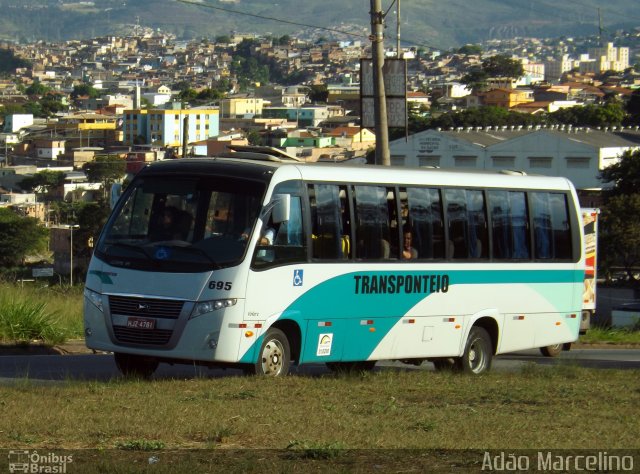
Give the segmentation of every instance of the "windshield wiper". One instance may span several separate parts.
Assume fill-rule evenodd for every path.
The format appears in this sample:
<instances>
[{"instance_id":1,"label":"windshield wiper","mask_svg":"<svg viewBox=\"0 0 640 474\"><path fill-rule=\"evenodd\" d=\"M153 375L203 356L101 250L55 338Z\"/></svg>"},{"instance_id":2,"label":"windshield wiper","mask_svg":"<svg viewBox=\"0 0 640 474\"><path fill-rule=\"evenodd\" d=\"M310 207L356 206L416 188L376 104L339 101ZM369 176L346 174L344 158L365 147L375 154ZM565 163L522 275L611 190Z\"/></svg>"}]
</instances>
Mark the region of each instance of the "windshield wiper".
<instances>
[{"instance_id":1,"label":"windshield wiper","mask_svg":"<svg viewBox=\"0 0 640 474\"><path fill-rule=\"evenodd\" d=\"M145 257L149 259L150 258L149 254L145 251L145 249L137 245L119 242L105 242L105 245L107 245L111 247L118 247L126 249L135 251L139 253L142 253Z\"/></svg>"},{"instance_id":2,"label":"windshield wiper","mask_svg":"<svg viewBox=\"0 0 640 474\"><path fill-rule=\"evenodd\" d=\"M203 256L213 265L216 270L221 268L219 264L209 256L207 252L197 247L192 246L172 245L162 244L157 247L165 247L173 249L179 249L180 251L184 251L199 255L199 256Z\"/></svg>"}]
</instances>

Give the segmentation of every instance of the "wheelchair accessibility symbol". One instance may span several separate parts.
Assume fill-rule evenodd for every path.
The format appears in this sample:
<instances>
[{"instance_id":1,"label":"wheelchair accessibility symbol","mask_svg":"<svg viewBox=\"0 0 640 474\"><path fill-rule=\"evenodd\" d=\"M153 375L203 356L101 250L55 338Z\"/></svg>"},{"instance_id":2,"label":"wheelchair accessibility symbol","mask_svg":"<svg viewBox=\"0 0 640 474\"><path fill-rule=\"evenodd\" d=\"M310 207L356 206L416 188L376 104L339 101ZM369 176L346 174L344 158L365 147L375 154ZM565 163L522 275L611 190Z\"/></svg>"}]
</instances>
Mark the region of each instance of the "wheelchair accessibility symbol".
<instances>
[{"instance_id":1,"label":"wheelchair accessibility symbol","mask_svg":"<svg viewBox=\"0 0 640 474\"><path fill-rule=\"evenodd\" d=\"M293 279L293 286L302 286L303 284L303 270L301 269L297 269L299 270L294 270Z\"/></svg>"}]
</instances>

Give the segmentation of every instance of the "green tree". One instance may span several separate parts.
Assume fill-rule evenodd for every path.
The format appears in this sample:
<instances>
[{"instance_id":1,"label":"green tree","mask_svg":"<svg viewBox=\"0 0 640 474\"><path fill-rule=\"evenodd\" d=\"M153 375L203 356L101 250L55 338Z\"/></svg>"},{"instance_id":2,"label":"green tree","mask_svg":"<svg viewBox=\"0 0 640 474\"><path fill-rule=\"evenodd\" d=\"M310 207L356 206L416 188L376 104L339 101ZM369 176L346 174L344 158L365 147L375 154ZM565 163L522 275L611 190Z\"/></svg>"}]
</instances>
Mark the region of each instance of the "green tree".
<instances>
[{"instance_id":1,"label":"green tree","mask_svg":"<svg viewBox=\"0 0 640 474\"><path fill-rule=\"evenodd\" d=\"M61 171L55 171L43 170L45 171L38 172L31 176L26 177L17 184L24 190L29 192L33 192L37 194L44 195L48 194L52 189L64 185L65 173Z\"/></svg>"},{"instance_id":2,"label":"green tree","mask_svg":"<svg viewBox=\"0 0 640 474\"><path fill-rule=\"evenodd\" d=\"M467 73L463 75L460 81L461 83L466 85L474 92L482 91L486 89L489 76L482 68L477 66L469 69Z\"/></svg>"},{"instance_id":3,"label":"green tree","mask_svg":"<svg viewBox=\"0 0 640 474\"><path fill-rule=\"evenodd\" d=\"M184 102L191 102L195 101L198 95L198 92L194 89L190 88L186 88L186 89L180 91L178 95L178 99Z\"/></svg>"},{"instance_id":4,"label":"green tree","mask_svg":"<svg viewBox=\"0 0 640 474\"><path fill-rule=\"evenodd\" d=\"M25 93L29 96L36 96L40 97L46 94L51 91L51 88L41 83L40 81L36 80L30 86L26 88Z\"/></svg>"},{"instance_id":5,"label":"green tree","mask_svg":"<svg viewBox=\"0 0 640 474\"><path fill-rule=\"evenodd\" d=\"M17 57L13 51L9 49L0 48L0 74L5 73L14 73L16 68L26 68L31 67L31 64L27 61L21 58Z\"/></svg>"},{"instance_id":6,"label":"green tree","mask_svg":"<svg viewBox=\"0 0 640 474\"><path fill-rule=\"evenodd\" d=\"M431 128L438 127L442 128L457 127L481 127L488 126L535 125L543 123L544 118L540 116L510 111L501 107L489 106L482 106L461 111L446 113L432 118L428 120L426 128Z\"/></svg>"},{"instance_id":7,"label":"green tree","mask_svg":"<svg viewBox=\"0 0 640 474\"><path fill-rule=\"evenodd\" d=\"M252 130L247 133L246 137L250 145L257 146L263 145L263 139L261 134L256 130Z\"/></svg>"},{"instance_id":8,"label":"green tree","mask_svg":"<svg viewBox=\"0 0 640 474\"><path fill-rule=\"evenodd\" d=\"M91 98L96 98L101 96L101 92L90 84L85 83L83 84L73 86L73 90L71 93L71 98L75 100L79 97L87 96Z\"/></svg>"},{"instance_id":9,"label":"green tree","mask_svg":"<svg viewBox=\"0 0 640 474\"><path fill-rule=\"evenodd\" d=\"M476 44L467 44L457 50L458 55L459 54L468 55L478 55L482 54L482 48L480 45Z\"/></svg>"},{"instance_id":10,"label":"green tree","mask_svg":"<svg viewBox=\"0 0 640 474\"><path fill-rule=\"evenodd\" d=\"M600 248L601 264L605 271L609 271L614 267L622 267L626 273L629 280L637 284L639 280L634 277L634 269L640 267L640 194L622 194L611 197L601 211L601 229L599 241Z\"/></svg>"},{"instance_id":11,"label":"green tree","mask_svg":"<svg viewBox=\"0 0 640 474\"><path fill-rule=\"evenodd\" d=\"M583 106L576 106L569 108L564 108L549 114L549 121L553 123L568 124L576 126L588 126L593 127L614 126L621 125L626 117L625 111L620 103L616 101L602 105L590 104Z\"/></svg>"},{"instance_id":12,"label":"green tree","mask_svg":"<svg viewBox=\"0 0 640 474\"><path fill-rule=\"evenodd\" d=\"M48 235L48 230L40 225L37 219L29 217L23 217L18 215L11 210L6 208L0 208L0 243L0 265L7 267L23 264L26 257L46 250Z\"/></svg>"},{"instance_id":13,"label":"green tree","mask_svg":"<svg viewBox=\"0 0 640 474\"><path fill-rule=\"evenodd\" d=\"M43 118L45 115L43 108L39 101L29 101L31 102L26 102L23 107L24 107L26 113L32 114L35 117Z\"/></svg>"},{"instance_id":14,"label":"green tree","mask_svg":"<svg viewBox=\"0 0 640 474\"><path fill-rule=\"evenodd\" d=\"M309 98L312 102L317 103L326 103L328 99L328 90L326 84L315 84L310 86Z\"/></svg>"},{"instance_id":15,"label":"green tree","mask_svg":"<svg viewBox=\"0 0 640 474\"><path fill-rule=\"evenodd\" d=\"M600 179L605 183L610 183L614 186L605 194L610 197L621 195L630 195L640 193L640 151L625 151L620 157L619 161L603 169L600 174Z\"/></svg>"},{"instance_id":16,"label":"green tree","mask_svg":"<svg viewBox=\"0 0 640 474\"><path fill-rule=\"evenodd\" d=\"M266 84L270 82L271 73L276 80L286 77L279 65L275 60L268 58L264 58L255 51L258 41L250 39L245 39L237 45L231 68L232 73L236 75L241 89L245 90L253 84L258 83Z\"/></svg>"},{"instance_id":17,"label":"green tree","mask_svg":"<svg viewBox=\"0 0 640 474\"><path fill-rule=\"evenodd\" d=\"M621 156L618 162L604 169L601 173L601 178L604 183L612 183L613 187L605 193L606 202L602 209L600 238L599 242L601 249L600 254L603 268L622 267L627 274L629 279L637 282L633 275L632 269L640 266L640 151L626 151Z\"/></svg>"},{"instance_id":18,"label":"green tree","mask_svg":"<svg viewBox=\"0 0 640 474\"><path fill-rule=\"evenodd\" d=\"M126 170L126 164L125 160L116 155L106 154L108 155L100 155L96 156L95 160L84 164L83 169L87 175L88 179L93 182L101 182L103 185L103 190L105 194L110 189L110 185L124 177Z\"/></svg>"},{"instance_id":19,"label":"green tree","mask_svg":"<svg viewBox=\"0 0 640 474\"><path fill-rule=\"evenodd\" d=\"M196 98L197 102L203 102L218 101L224 97L224 93L223 93L217 89L206 88L197 93Z\"/></svg>"},{"instance_id":20,"label":"green tree","mask_svg":"<svg viewBox=\"0 0 640 474\"><path fill-rule=\"evenodd\" d=\"M482 70L487 73L491 77L504 77L517 79L524 74L524 69L522 64L518 59L513 59L506 55L496 55L484 60L482 64Z\"/></svg>"},{"instance_id":21,"label":"green tree","mask_svg":"<svg viewBox=\"0 0 640 474\"><path fill-rule=\"evenodd\" d=\"M67 109L68 108L64 105L59 97L53 94L48 94L42 98L39 102L43 116L45 117L49 117L59 112Z\"/></svg>"},{"instance_id":22,"label":"green tree","mask_svg":"<svg viewBox=\"0 0 640 474\"><path fill-rule=\"evenodd\" d=\"M96 243L102 228L106 222L110 212L110 210L107 200L100 200L91 202L77 201L69 203L65 202L58 202L53 208L59 222L72 224L78 226L77 230L74 230L74 255L81 257L90 257L92 250L91 244Z\"/></svg>"},{"instance_id":23,"label":"green tree","mask_svg":"<svg viewBox=\"0 0 640 474\"><path fill-rule=\"evenodd\" d=\"M626 111L629 115L631 123L640 124L640 90L635 90L631 95L626 105Z\"/></svg>"},{"instance_id":24,"label":"green tree","mask_svg":"<svg viewBox=\"0 0 640 474\"><path fill-rule=\"evenodd\" d=\"M22 114L27 113L25 109L22 105L18 104L6 104L0 108L0 118L4 119L7 115L18 114Z\"/></svg>"},{"instance_id":25,"label":"green tree","mask_svg":"<svg viewBox=\"0 0 640 474\"><path fill-rule=\"evenodd\" d=\"M227 35L218 35L220 36L216 36L214 42L217 44L227 44L231 43L231 37Z\"/></svg>"}]
</instances>

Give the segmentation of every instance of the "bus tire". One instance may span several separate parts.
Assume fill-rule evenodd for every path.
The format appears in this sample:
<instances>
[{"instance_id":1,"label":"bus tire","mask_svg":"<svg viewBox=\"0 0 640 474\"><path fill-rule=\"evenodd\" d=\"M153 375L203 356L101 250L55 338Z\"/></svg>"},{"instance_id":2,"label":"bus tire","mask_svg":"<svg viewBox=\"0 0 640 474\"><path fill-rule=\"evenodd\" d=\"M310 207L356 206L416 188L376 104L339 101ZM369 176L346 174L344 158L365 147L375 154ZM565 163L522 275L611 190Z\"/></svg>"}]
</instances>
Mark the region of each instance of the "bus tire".
<instances>
[{"instance_id":1,"label":"bus tire","mask_svg":"<svg viewBox=\"0 0 640 474\"><path fill-rule=\"evenodd\" d=\"M546 357L556 357L564 350L569 351L572 343L560 343L543 347L540 348L540 352Z\"/></svg>"},{"instance_id":2,"label":"bus tire","mask_svg":"<svg viewBox=\"0 0 640 474\"><path fill-rule=\"evenodd\" d=\"M270 328L265 335L259 351L259 357L255 365L249 368L249 372L256 375L273 376L284 376L288 374L291 361L290 345L287 336L280 330L276 328Z\"/></svg>"},{"instance_id":3,"label":"bus tire","mask_svg":"<svg viewBox=\"0 0 640 474\"><path fill-rule=\"evenodd\" d=\"M122 375L128 378L149 378L155 371L159 365L159 361L152 357L148 357L131 354L119 353L115 352L114 357L115 363Z\"/></svg>"},{"instance_id":4,"label":"bus tire","mask_svg":"<svg viewBox=\"0 0 640 474\"><path fill-rule=\"evenodd\" d=\"M332 372L337 373L359 373L372 371L376 365L376 361L356 361L354 362L330 362L326 363L327 368L329 368Z\"/></svg>"},{"instance_id":5,"label":"bus tire","mask_svg":"<svg viewBox=\"0 0 640 474\"><path fill-rule=\"evenodd\" d=\"M466 373L480 374L489 371L491 367L493 352L491 338L485 329L481 327L475 326L472 327L465 345L463 354L459 361L460 368Z\"/></svg>"}]
</instances>

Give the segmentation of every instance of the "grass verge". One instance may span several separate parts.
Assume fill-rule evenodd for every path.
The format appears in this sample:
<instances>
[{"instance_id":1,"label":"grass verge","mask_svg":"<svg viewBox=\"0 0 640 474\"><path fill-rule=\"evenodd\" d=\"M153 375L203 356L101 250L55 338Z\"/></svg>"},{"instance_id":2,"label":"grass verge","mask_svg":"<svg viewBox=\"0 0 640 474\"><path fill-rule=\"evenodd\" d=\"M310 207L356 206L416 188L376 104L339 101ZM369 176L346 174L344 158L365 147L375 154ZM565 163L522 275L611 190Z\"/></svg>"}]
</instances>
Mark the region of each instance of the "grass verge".
<instances>
[{"instance_id":1,"label":"grass verge","mask_svg":"<svg viewBox=\"0 0 640 474\"><path fill-rule=\"evenodd\" d=\"M23 287L6 283L0 285L0 342L7 344L28 344L34 341L48 345L63 343L66 339L83 337L82 305L82 288L44 287L27 286Z\"/></svg>"},{"instance_id":2,"label":"grass verge","mask_svg":"<svg viewBox=\"0 0 640 474\"><path fill-rule=\"evenodd\" d=\"M589 344L635 344L640 345L640 330L636 330L624 328L608 328L594 327L589 329L585 335L580 336L579 342Z\"/></svg>"},{"instance_id":3,"label":"grass verge","mask_svg":"<svg viewBox=\"0 0 640 474\"><path fill-rule=\"evenodd\" d=\"M531 365L516 373L493 373L478 377L410 370L381 370L365 375L290 376L279 379L233 376L207 379L134 381L117 379L107 382L87 382L67 381L54 385L43 385L24 380L14 386L0 386L0 449L93 449L126 452L159 452L184 449L277 449L307 458L334 458L347 449L608 449L640 447L640 425L631 413L640 403L640 378L637 371L596 370L560 363L550 367Z\"/></svg>"}]
</instances>

